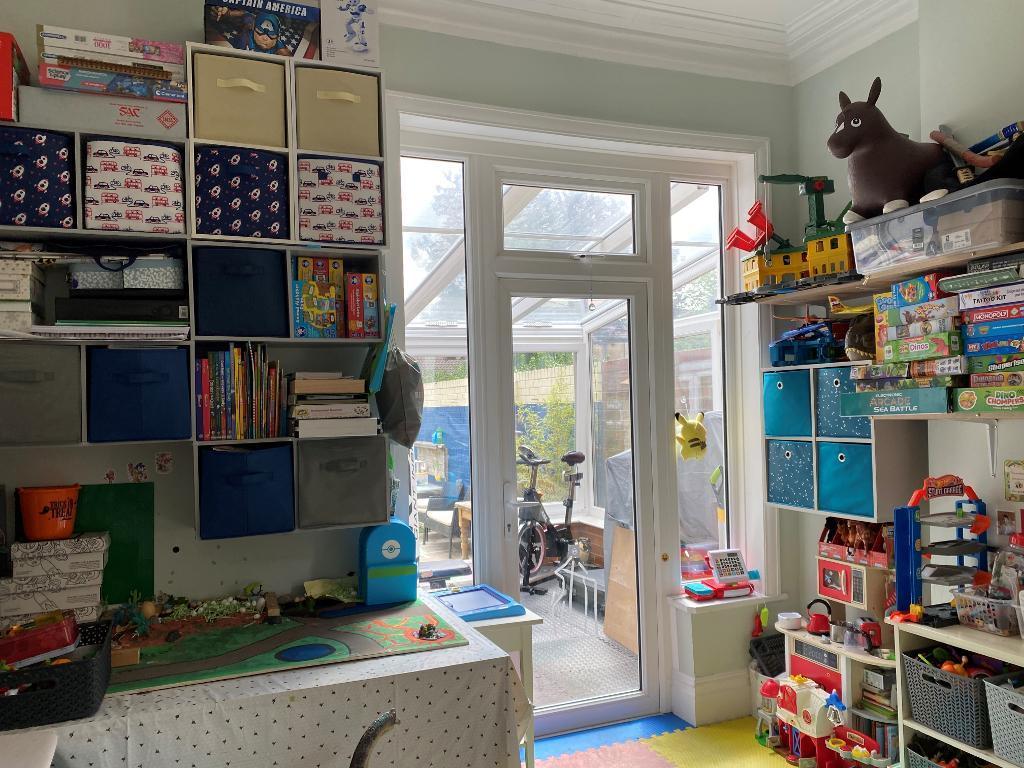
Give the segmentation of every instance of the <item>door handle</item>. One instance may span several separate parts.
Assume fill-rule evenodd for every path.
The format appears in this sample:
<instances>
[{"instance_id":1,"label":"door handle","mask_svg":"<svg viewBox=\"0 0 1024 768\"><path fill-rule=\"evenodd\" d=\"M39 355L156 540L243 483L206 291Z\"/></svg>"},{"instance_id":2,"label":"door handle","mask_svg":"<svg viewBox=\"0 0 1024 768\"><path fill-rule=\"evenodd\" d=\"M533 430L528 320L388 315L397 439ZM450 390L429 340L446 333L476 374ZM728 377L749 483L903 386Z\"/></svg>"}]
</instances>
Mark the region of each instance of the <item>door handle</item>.
<instances>
[{"instance_id":1,"label":"door handle","mask_svg":"<svg viewBox=\"0 0 1024 768\"><path fill-rule=\"evenodd\" d=\"M216 84L218 88L245 88L257 93L265 93L267 89L266 85L254 81L246 78L218 78Z\"/></svg>"},{"instance_id":2,"label":"door handle","mask_svg":"<svg viewBox=\"0 0 1024 768\"><path fill-rule=\"evenodd\" d=\"M361 103L361 97L353 93L345 91L323 90L317 90L316 97L319 100L325 100L342 101L354 104Z\"/></svg>"},{"instance_id":3,"label":"door handle","mask_svg":"<svg viewBox=\"0 0 1024 768\"><path fill-rule=\"evenodd\" d=\"M505 512L504 531L506 538L511 538L517 535L518 509L516 498L515 485L506 481L503 485L503 504Z\"/></svg>"}]
</instances>

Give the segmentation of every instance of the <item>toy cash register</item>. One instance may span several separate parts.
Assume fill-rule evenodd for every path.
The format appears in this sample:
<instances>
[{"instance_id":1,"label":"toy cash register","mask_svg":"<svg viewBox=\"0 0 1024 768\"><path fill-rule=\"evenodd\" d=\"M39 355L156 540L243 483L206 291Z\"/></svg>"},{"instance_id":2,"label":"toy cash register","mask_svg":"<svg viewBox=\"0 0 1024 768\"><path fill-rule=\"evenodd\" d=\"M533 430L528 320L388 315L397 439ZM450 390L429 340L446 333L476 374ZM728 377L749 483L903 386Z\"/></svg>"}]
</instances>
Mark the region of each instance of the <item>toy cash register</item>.
<instances>
[{"instance_id":1,"label":"toy cash register","mask_svg":"<svg viewBox=\"0 0 1024 768\"><path fill-rule=\"evenodd\" d=\"M697 601L741 597L753 594L754 586L748 579L757 577L756 572L748 573L740 549L722 549L708 551L706 558L713 576L698 582L693 582L683 585L686 596Z\"/></svg>"}]
</instances>

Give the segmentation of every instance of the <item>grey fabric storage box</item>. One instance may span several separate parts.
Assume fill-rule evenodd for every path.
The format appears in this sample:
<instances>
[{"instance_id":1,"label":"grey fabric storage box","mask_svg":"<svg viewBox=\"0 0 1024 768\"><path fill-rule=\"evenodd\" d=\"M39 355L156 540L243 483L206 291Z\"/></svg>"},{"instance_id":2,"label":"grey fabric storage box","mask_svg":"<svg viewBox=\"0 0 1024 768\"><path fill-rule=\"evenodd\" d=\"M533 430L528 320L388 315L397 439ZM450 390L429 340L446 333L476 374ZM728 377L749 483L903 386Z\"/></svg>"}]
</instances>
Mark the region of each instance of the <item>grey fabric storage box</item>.
<instances>
[{"instance_id":1,"label":"grey fabric storage box","mask_svg":"<svg viewBox=\"0 0 1024 768\"><path fill-rule=\"evenodd\" d=\"M324 440L301 440L297 442L298 469L297 478L299 528L313 528L335 526L356 526L385 523L388 518L388 503L387 438L383 436L355 437Z\"/></svg>"},{"instance_id":2,"label":"grey fabric storage box","mask_svg":"<svg viewBox=\"0 0 1024 768\"><path fill-rule=\"evenodd\" d=\"M80 351L79 346L61 345L24 344L19 342L0 345L0 444L26 444L79 442L81 438L81 374Z\"/></svg>"}]
</instances>

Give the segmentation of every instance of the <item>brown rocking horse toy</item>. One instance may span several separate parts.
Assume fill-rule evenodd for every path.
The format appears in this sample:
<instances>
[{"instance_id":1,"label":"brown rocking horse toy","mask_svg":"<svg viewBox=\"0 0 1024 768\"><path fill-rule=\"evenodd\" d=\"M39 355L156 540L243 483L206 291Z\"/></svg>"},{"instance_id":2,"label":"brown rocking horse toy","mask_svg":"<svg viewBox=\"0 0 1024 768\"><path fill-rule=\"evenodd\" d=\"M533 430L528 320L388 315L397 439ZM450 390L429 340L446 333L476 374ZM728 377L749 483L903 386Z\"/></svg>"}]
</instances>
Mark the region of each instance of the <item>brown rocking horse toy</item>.
<instances>
[{"instance_id":1,"label":"brown rocking horse toy","mask_svg":"<svg viewBox=\"0 0 1024 768\"><path fill-rule=\"evenodd\" d=\"M851 223L907 207L912 204L941 197L951 186L949 179L953 167L940 144L913 141L893 128L875 104L881 92L881 80L877 76L872 84L866 101L852 102L845 92L839 92L840 112L836 119L836 128L826 143L833 157L848 159L849 184L853 200L851 209L843 216L844 223Z\"/></svg>"}]
</instances>

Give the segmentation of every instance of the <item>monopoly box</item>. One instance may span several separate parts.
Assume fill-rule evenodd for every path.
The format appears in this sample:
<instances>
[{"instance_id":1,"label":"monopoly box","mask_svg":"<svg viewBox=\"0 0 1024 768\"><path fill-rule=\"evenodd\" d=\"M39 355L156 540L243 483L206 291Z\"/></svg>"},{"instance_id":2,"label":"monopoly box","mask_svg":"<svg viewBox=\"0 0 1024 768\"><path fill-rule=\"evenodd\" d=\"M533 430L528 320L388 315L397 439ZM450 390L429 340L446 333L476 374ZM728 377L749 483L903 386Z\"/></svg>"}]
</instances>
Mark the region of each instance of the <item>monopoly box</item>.
<instances>
[{"instance_id":1,"label":"monopoly box","mask_svg":"<svg viewBox=\"0 0 1024 768\"><path fill-rule=\"evenodd\" d=\"M949 411L948 396L949 390L945 388L921 388L917 389L893 390L875 392L845 393L840 396L841 416L870 416L874 415L930 413L944 413Z\"/></svg>"},{"instance_id":2,"label":"monopoly box","mask_svg":"<svg viewBox=\"0 0 1024 768\"><path fill-rule=\"evenodd\" d=\"M995 412L1024 412L1024 387L997 386L995 387L963 388L954 390L954 407L957 412L982 413Z\"/></svg>"},{"instance_id":3,"label":"monopoly box","mask_svg":"<svg viewBox=\"0 0 1024 768\"><path fill-rule=\"evenodd\" d=\"M1012 320L1024 317L1024 303L1017 303L984 308L967 310L962 313L964 323L972 324Z\"/></svg>"},{"instance_id":4,"label":"monopoly box","mask_svg":"<svg viewBox=\"0 0 1024 768\"><path fill-rule=\"evenodd\" d=\"M936 358L942 358L960 354L962 350L962 341L959 332L947 332L906 339L887 340L883 347L883 359L887 362L906 362Z\"/></svg>"},{"instance_id":5,"label":"monopoly box","mask_svg":"<svg viewBox=\"0 0 1024 768\"><path fill-rule=\"evenodd\" d=\"M306 59L318 59L320 55L320 8L318 3L281 2L277 0L206 0L204 19L205 42L212 44L249 51Z\"/></svg>"}]
</instances>

